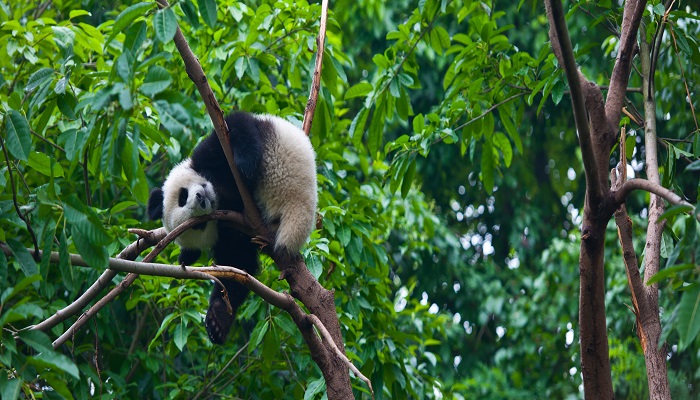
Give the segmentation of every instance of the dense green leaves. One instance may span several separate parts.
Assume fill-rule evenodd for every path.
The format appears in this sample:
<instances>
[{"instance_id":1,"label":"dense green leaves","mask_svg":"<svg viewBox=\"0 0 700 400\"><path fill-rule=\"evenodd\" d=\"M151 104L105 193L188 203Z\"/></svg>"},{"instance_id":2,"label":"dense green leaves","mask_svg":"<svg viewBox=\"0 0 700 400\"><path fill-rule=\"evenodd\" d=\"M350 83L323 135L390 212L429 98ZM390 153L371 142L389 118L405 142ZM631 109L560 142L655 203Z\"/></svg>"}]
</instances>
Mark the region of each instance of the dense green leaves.
<instances>
[{"instance_id":1,"label":"dense green leaves","mask_svg":"<svg viewBox=\"0 0 700 400\"><path fill-rule=\"evenodd\" d=\"M318 161L319 225L303 252L311 273L334 293L348 357L373 383L376 398L576 398L581 382L578 342L577 295L583 175L564 77L550 48L542 8L533 4L434 1L408 2L361 2L342 0L331 4L320 94L311 134ZM39 336L20 330L58 312L96 281L112 257L137 238L127 229L158 227L144 215L149 189L161 184L170 167L186 157L212 126L172 40L177 22L199 59L224 112L236 109L280 115L301 126L314 64L320 3L263 1L258 3L184 0L162 9L152 2L114 3L84 10L56 1L41 9L30 3L10 2L0 11L0 112L7 158L0 161L0 240L11 253L0 252L0 397L91 397L95 387L115 398L199 398L224 393L243 398L323 398L326 385L291 317L252 295L240 310L226 346L211 346L203 326L211 284L142 276L56 353L50 344L76 317ZM677 103L698 80L696 10L664 12L662 4L652 4L644 20L651 38L664 14L677 41L664 34L656 73L661 172L664 183L692 203L697 202L700 141L691 108ZM651 281L660 283L662 315L675 393L695 395L698 339L698 226L685 206L666 210L661 269ZM611 354L618 398L646 397L642 362L615 230L606 231L606 282ZM609 2L583 2L567 11L580 69L599 85L606 86L618 37L602 28L621 19L621 8ZM627 118L629 171L642 178L646 149L640 129ZM642 249L648 197L637 191L626 202L635 223L635 248ZM281 293L290 289L264 257L259 279ZM58 263L31 257L35 240L40 250L58 252ZM177 264L178 246L168 246L157 261ZM628 110L643 110L641 94L630 90ZM353 380L356 398L370 398L363 383ZM70 254L82 255L89 267L71 265ZM84 360L94 360L97 341L100 370ZM631 87L642 86L633 73Z\"/></svg>"}]
</instances>

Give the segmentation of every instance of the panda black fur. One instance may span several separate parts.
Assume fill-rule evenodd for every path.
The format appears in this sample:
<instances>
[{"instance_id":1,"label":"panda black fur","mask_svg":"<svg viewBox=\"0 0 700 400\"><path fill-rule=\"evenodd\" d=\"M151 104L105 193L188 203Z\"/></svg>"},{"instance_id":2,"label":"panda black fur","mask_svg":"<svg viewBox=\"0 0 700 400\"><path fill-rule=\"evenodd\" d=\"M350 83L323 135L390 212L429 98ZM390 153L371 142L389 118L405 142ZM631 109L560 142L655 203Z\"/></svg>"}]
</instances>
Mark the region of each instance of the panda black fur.
<instances>
[{"instance_id":1,"label":"panda black fur","mask_svg":"<svg viewBox=\"0 0 700 400\"><path fill-rule=\"evenodd\" d=\"M268 115L256 115L244 112L236 112L226 117L234 159L246 186L252 195L265 221L275 232L274 249L296 255L308 238L314 226L317 201L315 155L309 139L304 132L286 120ZM151 219L163 219L164 228L169 232L190 217L208 214L216 210L243 211L243 203L216 133L212 133L196 146L191 156L172 169L162 187L153 190L149 199L148 212ZM255 275L258 268L257 246L246 236L224 224L211 221L187 231L176 240L181 249L179 261L183 265L191 264L199 258L202 250L211 249L216 264L235 266ZM205 322L208 334L213 343L223 344L232 325L236 310L245 299L249 289L232 280L221 279L227 290L234 314L229 316L223 298L223 292L217 283L213 289Z\"/></svg>"}]
</instances>

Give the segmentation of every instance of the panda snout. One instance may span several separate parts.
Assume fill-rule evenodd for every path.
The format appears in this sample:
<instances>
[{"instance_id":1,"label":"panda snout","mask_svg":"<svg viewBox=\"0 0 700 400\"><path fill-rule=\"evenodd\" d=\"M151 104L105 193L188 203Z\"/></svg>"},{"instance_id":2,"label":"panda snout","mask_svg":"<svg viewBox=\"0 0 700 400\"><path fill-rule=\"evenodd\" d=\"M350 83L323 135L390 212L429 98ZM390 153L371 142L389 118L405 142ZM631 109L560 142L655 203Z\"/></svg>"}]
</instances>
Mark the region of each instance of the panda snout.
<instances>
[{"instance_id":1,"label":"panda snout","mask_svg":"<svg viewBox=\"0 0 700 400\"><path fill-rule=\"evenodd\" d=\"M203 209L207 209L208 207L208 200L207 198L202 191L196 193L196 200L199 206Z\"/></svg>"}]
</instances>

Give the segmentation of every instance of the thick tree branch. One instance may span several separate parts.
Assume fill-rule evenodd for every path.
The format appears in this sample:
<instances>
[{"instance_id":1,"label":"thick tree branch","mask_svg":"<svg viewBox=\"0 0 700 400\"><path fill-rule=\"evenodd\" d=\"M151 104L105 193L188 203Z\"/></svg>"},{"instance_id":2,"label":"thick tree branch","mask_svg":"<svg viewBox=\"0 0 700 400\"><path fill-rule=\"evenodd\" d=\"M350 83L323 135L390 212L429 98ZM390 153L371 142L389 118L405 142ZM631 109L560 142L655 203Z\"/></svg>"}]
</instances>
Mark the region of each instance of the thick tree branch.
<instances>
[{"instance_id":1,"label":"thick tree branch","mask_svg":"<svg viewBox=\"0 0 700 400\"><path fill-rule=\"evenodd\" d=\"M560 0L546 0L545 4L550 25L549 35L553 50L565 72L571 93L571 98L574 114L586 175L586 185L590 196L589 200L593 203L599 202L603 195L602 189L599 179L599 174L589 128L581 81L584 77L577 68L566 22L562 4Z\"/></svg>"},{"instance_id":2,"label":"thick tree branch","mask_svg":"<svg viewBox=\"0 0 700 400\"><path fill-rule=\"evenodd\" d=\"M322 0L321 11L321 15L319 33L317 40L317 54L313 76L313 80L308 101L306 106L302 128L308 137L310 132L317 103L320 87L322 64L325 44L326 24L327 18L328 0Z\"/></svg>"},{"instance_id":3,"label":"thick tree branch","mask_svg":"<svg viewBox=\"0 0 700 400\"><path fill-rule=\"evenodd\" d=\"M606 114L608 122L613 126L617 127L620 121L622 107L632 67L632 61L634 57L637 34L646 2L642 0L626 0L624 8L621 29L620 44L618 50L615 64L611 76L608 94L606 101Z\"/></svg>"}]
</instances>

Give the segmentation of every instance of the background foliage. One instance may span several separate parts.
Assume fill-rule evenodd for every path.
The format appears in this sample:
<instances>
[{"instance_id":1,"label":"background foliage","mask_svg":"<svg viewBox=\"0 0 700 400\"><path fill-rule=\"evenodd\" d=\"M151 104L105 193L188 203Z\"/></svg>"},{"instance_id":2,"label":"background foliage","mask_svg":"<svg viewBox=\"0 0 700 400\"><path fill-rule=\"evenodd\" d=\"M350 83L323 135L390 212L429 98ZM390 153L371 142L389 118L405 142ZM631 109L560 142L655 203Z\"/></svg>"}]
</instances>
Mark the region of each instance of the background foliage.
<instances>
[{"instance_id":1,"label":"background foliage","mask_svg":"<svg viewBox=\"0 0 700 400\"><path fill-rule=\"evenodd\" d=\"M309 268L325 287L333 290L349 357L373 383L377 398L577 398L581 387L577 313L579 225L583 193L582 169L564 79L547 43L547 24L541 5L535 2L418 1L341 0L331 3L320 96L311 136L317 155L321 227L304 251ZM56 352L50 344L74 319L45 333L16 330L40 322L75 299L101 274L109 258L134 239L125 229L157 227L144 216L149 188L161 184L170 167L186 156L212 127L172 41L177 21L199 59L222 108L276 114L300 124L310 85L321 6L303 1L183 0L159 11L154 2L63 1L0 2L0 91L3 161L0 165L0 238L13 252L9 257L0 252L0 392L5 399L42 394L46 397L205 398L217 393L246 398L319 398L325 394L322 377L288 316L252 296L244 306L227 346L210 345L202 323L211 284L144 276ZM669 14L671 36L665 37L656 75L662 182L693 203L697 203L700 143L693 95L700 80L699 11L683 5ZM660 299L674 398L697 396L700 319L691 308L698 300L698 223L687 215L671 213L664 238ZM606 245L608 325L615 389L620 397L646 397L646 378L616 234L611 224ZM570 2L568 20L579 64L588 76L604 85L614 60L620 9L609 2ZM643 177L643 130L628 118L630 173ZM637 227L637 252L643 248L647 195L635 192L627 204ZM654 33L664 7L654 0L644 14L649 34ZM287 287L266 259L260 279L279 291ZM33 260L26 248L59 251L61 263ZM90 262L91 268L71 266L67 254L78 253ZM629 109L641 109L642 94L629 92ZM178 250L172 245L158 261L174 263ZM367 391L357 380L356 396ZM641 85L635 72L629 86Z\"/></svg>"}]
</instances>

